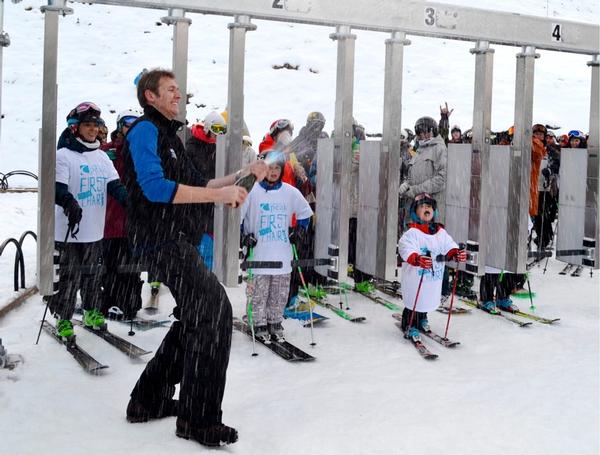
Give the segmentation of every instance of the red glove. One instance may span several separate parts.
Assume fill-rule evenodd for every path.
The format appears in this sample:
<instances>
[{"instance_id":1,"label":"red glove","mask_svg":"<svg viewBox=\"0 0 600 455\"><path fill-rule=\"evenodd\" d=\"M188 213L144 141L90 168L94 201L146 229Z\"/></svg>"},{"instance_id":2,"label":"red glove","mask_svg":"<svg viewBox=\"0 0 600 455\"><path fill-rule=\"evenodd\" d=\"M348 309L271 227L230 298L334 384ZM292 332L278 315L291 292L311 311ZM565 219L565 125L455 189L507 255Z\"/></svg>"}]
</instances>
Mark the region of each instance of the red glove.
<instances>
[{"instance_id":1,"label":"red glove","mask_svg":"<svg viewBox=\"0 0 600 455\"><path fill-rule=\"evenodd\" d=\"M431 257L420 255L418 257L418 266L424 269L431 269L433 264L432 261Z\"/></svg>"},{"instance_id":2,"label":"red glove","mask_svg":"<svg viewBox=\"0 0 600 455\"><path fill-rule=\"evenodd\" d=\"M408 263L416 267L420 267L426 269L432 268L432 261L431 257L420 255L416 254L418 253L413 253L407 260Z\"/></svg>"},{"instance_id":3,"label":"red glove","mask_svg":"<svg viewBox=\"0 0 600 455\"><path fill-rule=\"evenodd\" d=\"M464 250L459 250L456 255L456 260L459 262L466 262L467 260L467 252Z\"/></svg>"}]
</instances>

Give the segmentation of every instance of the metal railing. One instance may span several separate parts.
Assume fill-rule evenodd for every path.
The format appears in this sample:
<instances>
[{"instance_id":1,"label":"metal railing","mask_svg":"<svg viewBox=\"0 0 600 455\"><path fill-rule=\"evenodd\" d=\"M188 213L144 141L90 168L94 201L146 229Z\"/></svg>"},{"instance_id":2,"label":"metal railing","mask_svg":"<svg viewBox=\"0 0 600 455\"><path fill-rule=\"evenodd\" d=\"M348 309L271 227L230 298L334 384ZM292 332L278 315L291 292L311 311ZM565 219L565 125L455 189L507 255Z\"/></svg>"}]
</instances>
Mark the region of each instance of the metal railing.
<instances>
[{"instance_id":1,"label":"metal railing","mask_svg":"<svg viewBox=\"0 0 600 455\"><path fill-rule=\"evenodd\" d=\"M38 179L37 175L29 171L23 170L15 170L5 174L0 171L0 191L5 191L9 190L9 185L8 180L10 177L18 175L30 177L37 181Z\"/></svg>"},{"instance_id":2,"label":"metal railing","mask_svg":"<svg viewBox=\"0 0 600 455\"><path fill-rule=\"evenodd\" d=\"M35 233L31 231L25 231L18 240L14 238L6 239L0 246L0 258L4 251L9 244L14 244L16 249L14 263L14 291L17 292L21 288L25 288L25 264L24 255L22 249L23 243L27 236L30 236L37 241L37 237Z\"/></svg>"}]
</instances>

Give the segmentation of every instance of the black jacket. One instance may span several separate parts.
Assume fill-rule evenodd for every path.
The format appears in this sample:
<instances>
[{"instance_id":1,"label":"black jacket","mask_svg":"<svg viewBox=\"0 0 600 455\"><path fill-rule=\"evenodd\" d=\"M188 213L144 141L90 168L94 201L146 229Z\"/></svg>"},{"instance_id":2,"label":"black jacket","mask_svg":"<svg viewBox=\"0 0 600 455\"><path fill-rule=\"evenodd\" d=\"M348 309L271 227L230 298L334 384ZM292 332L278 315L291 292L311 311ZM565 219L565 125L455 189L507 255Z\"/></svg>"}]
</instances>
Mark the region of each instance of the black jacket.
<instances>
[{"instance_id":1,"label":"black jacket","mask_svg":"<svg viewBox=\"0 0 600 455\"><path fill-rule=\"evenodd\" d=\"M190 158L197 172L208 181L215 178L216 156L216 144L203 141L190 134L186 142L186 151ZM201 209L202 213L201 225L202 231L211 234L213 233L214 217L214 204L213 203L203 204Z\"/></svg>"},{"instance_id":2,"label":"black jacket","mask_svg":"<svg viewBox=\"0 0 600 455\"><path fill-rule=\"evenodd\" d=\"M186 240L195 245L199 243L202 233L200 220L202 204L175 204L149 201L145 196L137 180L137 175L131 155L129 142L126 138L123 150L125 165L125 176L124 181L129 197L127 228L128 236L135 248L152 248L171 241ZM152 107L145 107L143 116L136 120L129 131L127 137L141 121L149 121L158 129L156 152L160 159L165 179L171 180L179 184L194 186L205 186L207 181L195 169L181 141L176 134L183 124L174 120L169 120Z\"/></svg>"}]
</instances>

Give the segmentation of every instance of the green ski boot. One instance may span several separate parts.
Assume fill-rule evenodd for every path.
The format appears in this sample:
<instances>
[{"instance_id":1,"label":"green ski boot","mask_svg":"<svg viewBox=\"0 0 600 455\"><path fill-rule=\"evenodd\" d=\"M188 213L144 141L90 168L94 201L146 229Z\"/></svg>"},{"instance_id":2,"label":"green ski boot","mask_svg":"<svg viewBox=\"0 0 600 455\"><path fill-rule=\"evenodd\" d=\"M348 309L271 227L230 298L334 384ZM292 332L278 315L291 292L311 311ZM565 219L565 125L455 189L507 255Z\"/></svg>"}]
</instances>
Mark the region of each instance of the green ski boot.
<instances>
[{"instance_id":1,"label":"green ski boot","mask_svg":"<svg viewBox=\"0 0 600 455\"><path fill-rule=\"evenodd\" d=\"M90 310L84 310L84 315L83 322L86 327L91 328L95 330L105 330L106 328L105 316L96 309Z\"/></svg>"},{"instance_id":2,"label":"green ski boot","mask_svg":"<svg viewBox=\"0 0 600 455\"><path fill-rule=\"evenodd\" d=\"M73 339L74 335L73 323L69 320L58 319L56 325L56 329L57 335L66 341Z\"/></svg>"},{"instance_id":3,"label":"green ski boot","mask_svg":"<svg viewBox=\"0 0 600 455\"><path fill-rule=\"evenodd\" d=\"M362 281L364 282L359 282L355 284L355 288L358 292L368 294L373 293L375 290L375 285L370 281Z\"/></svg>"}]
</instances>

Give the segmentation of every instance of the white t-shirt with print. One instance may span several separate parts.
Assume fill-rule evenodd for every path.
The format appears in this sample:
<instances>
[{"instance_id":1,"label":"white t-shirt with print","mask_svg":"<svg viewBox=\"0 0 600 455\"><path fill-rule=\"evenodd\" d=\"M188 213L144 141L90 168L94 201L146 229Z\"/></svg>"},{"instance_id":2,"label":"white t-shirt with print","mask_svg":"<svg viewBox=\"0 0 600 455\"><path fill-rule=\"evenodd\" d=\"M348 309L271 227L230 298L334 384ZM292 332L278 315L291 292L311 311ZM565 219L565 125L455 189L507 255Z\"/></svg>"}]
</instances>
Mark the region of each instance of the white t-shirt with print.
<instances>
[{"instance_id":1,"label":"white t-shirt with print","mask_svg":"<svg viewBox=\"0 0 600 455\"><path fill-rule=\"evenodd\" d=\"M296 219L307 219L314 213L298 189L286 183L282 183L281 189L267 191L257 183L250 192L241 208L241 218L243 222L245 233L253 233L257 240L257 244L253 251L253 261L280 261L284 264L282 269L253 269L253 273L257 275L279 275L291 272L292 251L288 236L288 231L291 224L292 214L296 213Z\"/></svg>"},{"instance_id":2,"label":"white t-shirt with print","mask_svg":"<svg viewBox=\"0 0 600 455\"><path fill-rule=\"evenodd\" d=\"M405 262L414 252L422 256L429 250L433 263L433 268L427 270L412 265L407 262L403 263L402 267L401 288L405 307L412 310L415 303L415 299L421 276L423 279L415 311L424 312L432 311L439 308L445 264L444 262L435 262L436 255L444 255L458 246L443 227L431 236L413 227L406 231L399 241L398 247L401 257Z\"/></svg>"},{"instance_id":3,"label":"white t-shirt with print","mask_svg":"<svg viewBox=\"0 0 600 455\"><path fill-rule=\"evenodd\" d=\"M83 243L97 241L103 239L107 199L107 186L109 182L120 178L113 164L106 153L99 149L92 151L81 153L65 148L60 148L56 153L56 182L65 184L82 209L82 218L79 224L79 231L76 239L70 236L68 242ZM67 230L68 220L61 207L55 204L55 240L63 243Z\"/></svg>"}]
</instances>

